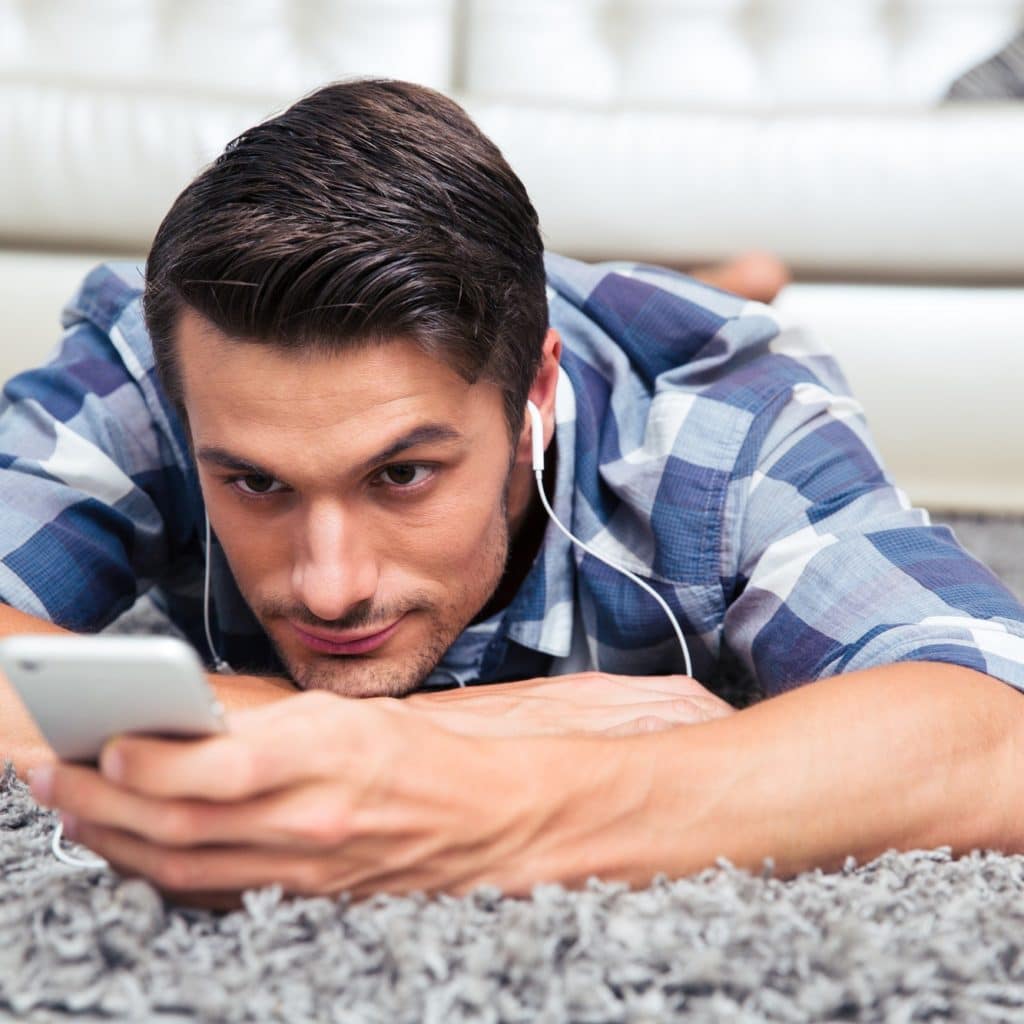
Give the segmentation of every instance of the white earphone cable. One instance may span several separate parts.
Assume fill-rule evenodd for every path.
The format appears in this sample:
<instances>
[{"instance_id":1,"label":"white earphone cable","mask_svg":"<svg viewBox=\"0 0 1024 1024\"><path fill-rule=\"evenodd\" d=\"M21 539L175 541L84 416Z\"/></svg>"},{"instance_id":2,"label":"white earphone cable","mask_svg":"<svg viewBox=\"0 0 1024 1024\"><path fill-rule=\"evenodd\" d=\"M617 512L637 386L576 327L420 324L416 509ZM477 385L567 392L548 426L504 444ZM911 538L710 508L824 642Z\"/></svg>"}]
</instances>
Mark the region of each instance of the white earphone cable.
<instances>
[{"instance_id":1,"label":"white earphone cable","mask_svg":"<svg viewBox=\"0 0 1024 1024\"><path fill-rule=\"evenodd\" d=\"M70 866L88 869L106 869L109 865L106 860L96 855L85 858L78 857L63 850L61 845L63 834L63 821L58 821L51 838L51 851L58 860Z\"/></svg>"},{"instance_id":2,"label":"white earphone cable","mask_svg":"<svg viewBox=\"0 0 1024 1024\"><path fill-rule=\"evenodd\" d=\"M671 623L682 652L687 675L692 677L693 672L691 659L681 627L666 601L648 584L630 571L610 560L576 537L562 524L549 504L543 485L544 448L543 443L543 423L538 409L532 401L527 401L527 407L531 418L533 469L540 499L547 514L551 520L571 542L577 545L604 564L624 575L652 596L665 613Z\"/></svg>"},{"instance_id":3,"label":"white earphone cable","mask_svg":"<svg viewBox=\"0 0 1024 1024\"><path fill-rule=\"evenodd\" d=\"M205 535L206 539L203 602L203 612L204 626L207 643L216 671L222 674L233 674L234 670L227 662L220 657L213 643L210 616L211 568L211 528L208 514L205 514Z\"/></svg>"},{"instance_id":4,"label":"white earphone cable","mask_svg":"<svg viewBox=\"0 0 1024 1024\"><path fill-rule=\"evenodd\" d=\"M663 598L649 585L630 571L611 561L577 538L561 523L550 506L543 489L542 474L538 472L536 476L540 498L551 520L569 539L598 560L625 576L643 589L655 599L667 616L674 630L682 652L687 676L693 676L692 663L682 631L673 613Z\"/></svg>"}]
</instances>

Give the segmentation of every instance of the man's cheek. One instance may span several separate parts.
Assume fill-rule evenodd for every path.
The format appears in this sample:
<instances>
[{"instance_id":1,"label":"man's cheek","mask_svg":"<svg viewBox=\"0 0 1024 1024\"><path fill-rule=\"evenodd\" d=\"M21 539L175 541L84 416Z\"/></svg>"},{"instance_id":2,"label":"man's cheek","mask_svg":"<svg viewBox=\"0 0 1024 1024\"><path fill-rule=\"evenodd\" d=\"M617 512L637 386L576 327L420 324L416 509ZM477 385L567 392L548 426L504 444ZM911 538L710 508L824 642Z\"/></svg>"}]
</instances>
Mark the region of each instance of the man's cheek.
<instances>
[{"instance_id":1,"label":"man's cheek","mask_svg":"<svg viewBox=\"0 0 1024 1024\"><path fill-rule=\"evenodd\" d=\"M260 535L261 531L257 528L249 527L250 538L241 537L229 546L225 542L225 550L235 579L244 597L252 607L259 608L262 595L271 595L276 598L291 599L291 582L293 566L289 539L268 534Z\"/></svg>"},{"instance_id":2,"label":"man's cheek","mask_svg":"<svg viewBox=\"0 0 1024 1024\"><path fill-rule=\"evenodd\" d=\"M438 515L431 527L420 536L418 546L425 556L438 564L450 563L453 558L461 561L472 559L479 550L481 545L491 539L504 521L500 504L500 495L481 489L481 491L464 493L462 501L449 503Z\"/></svg>"}]
</instances>

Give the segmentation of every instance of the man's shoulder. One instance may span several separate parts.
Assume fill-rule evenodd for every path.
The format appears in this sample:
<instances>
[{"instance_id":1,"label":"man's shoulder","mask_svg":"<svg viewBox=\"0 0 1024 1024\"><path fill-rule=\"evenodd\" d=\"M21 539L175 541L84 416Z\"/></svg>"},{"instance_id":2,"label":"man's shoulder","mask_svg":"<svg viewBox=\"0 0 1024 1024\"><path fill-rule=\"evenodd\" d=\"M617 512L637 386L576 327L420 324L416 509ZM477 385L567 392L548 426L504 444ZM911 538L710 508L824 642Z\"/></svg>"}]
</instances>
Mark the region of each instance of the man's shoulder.
<instances>
[{"instance_id":1,"label":"man's shoulder","mask_svg":"<svg viewBox=\"0 0 1024 1024\"><path fill-rule=\"evenodd\" d=\"M142 313L142 297L145 285L143 264L130 261L110 261L98 265L87 274L76 292L63 308L61 319L64 330L72 330L79 325L89 325L110 339L118 355L133 376L139 378L150 374L154 367L152 346Z\"/></svg>"},{"instance_id":2,"label":"man's shoulder","mask_svg":"<svg viewBox=\"0 0 1024 1024\"><path fill-rule=\"evenodd\" d=\"M549 286L549 295L553 291L574 305L628 309L661 292L678 300L680 307L688 305L702 309L717 319L725 320L741 315L748 306L757 305L739 296L722 290L677 270L647 263L625 260L586 262L547 251L545 255L545 265Z\"/></svg>"},{"instance_id":3,"label":"man's shoulder","mask_svg":"<svg viewBox=\"0 0 1024 1024\"><path fill-rule=\"evenodd\" d=\"M191 466L183 425L163 389L156 368L153 348L143 314L142 299L145 288L144 267L140 262L112 261L96 265L85 277L75 293L64 306L61 317L65 335L51 362L9 384L4 395L40 399L48 390L76 394L73 411L84 409L107 425L131 423L136 433L151 427L165 440L176 464L187 472Z\"/></svg>"},{"instance_id":4,"label":"man's shoulder","mask_svg":"<svg viewBox=\"0 0 1024 1024\"><path fill-rule=\"evenodd\" d=\"M86 275L74 296L65 305L61 318L66 327L85 319L102 330L109 330L123 315L126 309L139 302L145 286L144 269L138 262L122 261L109 261L97 265Z\"/></svg>"},{"instance_id":5,"label":"man's shoulder","mask_svg":"<svg viewBox=\"0 0 1024 1024\"><path fill-rule=\"evenodd\" d=\"M550 254L546 257L550 322L563 336L568 374L595 399L606 389L608 400L618 389L627 389L638 414L646 399L664 401L674 395L720 418L729 409L748 422L804 382L843 392L848 389L832 358L809 332L783 320L773 307L728 293L671 269L630 262L585 263Z\"/></svg>"},{"instance_id":6,"label":"man's shoulder","mask_svg":"<svg viewBox=\"0 0 1024 1024\"><path fill-rule=\"evenodd\" d=\"M574 490L581 498L574 521L578 534L633 571L672 580L710 580L711 590L718 594L724 523L731 518L728 505L742 493L742 482L752 480L766 439L788 408L849 393L833 358L805 331L780 319L773 308L735 296L666 269L619 263L590 266L556 258L549 263L550 323L564 338L562 365L572 386L575 463ZM706 539L695 546L689 531L678 528L687 521Z\"/></svg>"}]
</instances>

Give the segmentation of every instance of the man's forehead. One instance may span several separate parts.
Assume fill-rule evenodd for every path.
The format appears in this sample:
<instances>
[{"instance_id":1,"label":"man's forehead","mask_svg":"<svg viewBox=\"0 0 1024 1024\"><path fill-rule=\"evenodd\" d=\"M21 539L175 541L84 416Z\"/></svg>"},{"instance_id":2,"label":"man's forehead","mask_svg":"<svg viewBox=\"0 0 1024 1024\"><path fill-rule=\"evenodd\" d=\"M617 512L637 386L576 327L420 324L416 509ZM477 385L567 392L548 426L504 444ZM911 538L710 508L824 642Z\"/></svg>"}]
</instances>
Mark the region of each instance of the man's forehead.
<instances>
[{"instance_id":1,"label":"man's forehead","mask_svg":"<svg viewBox=\"0 0 1024 1024\"><path fill-rule=\"evenodd\" d=\"M424 444L474 442L499 425L504 429L503 399L499 388L482 380L471 385L440 360L405 338L368 343L331 353L320 349L295 350L264 343L232 340L195 313L182 318L178 349L184 400L194 451L215 452L222 463L226 452L255 464L262 449L277 464L285 451L295 458L320 453L345 451L356 463L373 459L379 452L408 447L409 437Z\"/></svg>"},{"instance_id":2,"label":"man's forehead","mask_svg":"<svg viewBox=\"0 0 1024 1024\"><path fill-rule=\"evenodd\" d=\"M353 412L363 406L370 408L417 399L464 401L474 387L437 356L427 353L420 345L405 337L344 344L335 349L326 344L284 345L229 337L195 311L187 310L182 313L177 336L177 355L185 402L191 416L193 405L251 404L267 409L283 403L293 408L298 399L308 408L320 401L341 402Z\"/></svg>"}]
</instances>

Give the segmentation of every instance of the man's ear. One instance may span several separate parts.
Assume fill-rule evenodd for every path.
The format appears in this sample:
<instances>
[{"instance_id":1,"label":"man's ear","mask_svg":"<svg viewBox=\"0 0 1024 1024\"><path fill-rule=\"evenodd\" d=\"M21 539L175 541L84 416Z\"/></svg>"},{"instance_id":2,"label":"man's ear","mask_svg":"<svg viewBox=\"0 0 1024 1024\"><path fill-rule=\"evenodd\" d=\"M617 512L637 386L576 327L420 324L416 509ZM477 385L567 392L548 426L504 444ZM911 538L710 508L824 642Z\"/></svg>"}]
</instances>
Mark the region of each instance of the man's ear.
<instances>
[{"instance_id":1,"label":"man's ear","mask_svg":"<svg viewBox=\"0 0 1024 1024\"><path fill-rule=\"evenodd\" d=\"M556 329L549 328L545 337L542 350L541 361L528 395L529 400L535 404L540 412L544 427L544 447L546 451L554 432L554 417L555 399L562 347L561 337ZM515 462L530 465L532 461L532 428L530 415L525 415L517 447Z\"/></svg>"}]
</instances>

